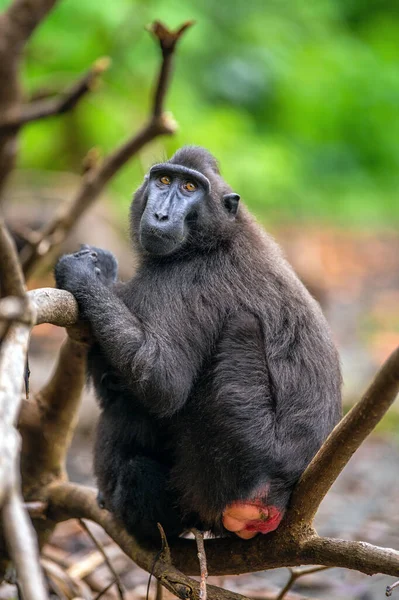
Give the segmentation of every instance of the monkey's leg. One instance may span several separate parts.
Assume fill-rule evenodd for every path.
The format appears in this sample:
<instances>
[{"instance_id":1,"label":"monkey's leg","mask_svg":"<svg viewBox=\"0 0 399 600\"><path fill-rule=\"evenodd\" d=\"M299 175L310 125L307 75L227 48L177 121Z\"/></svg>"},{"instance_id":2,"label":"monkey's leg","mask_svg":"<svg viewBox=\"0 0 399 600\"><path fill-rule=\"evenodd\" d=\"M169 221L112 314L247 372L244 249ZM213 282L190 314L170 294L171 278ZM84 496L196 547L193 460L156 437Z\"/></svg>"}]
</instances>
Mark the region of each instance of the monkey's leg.
<instances>
[{"instance_id":1,"label":"monkey's leg","mask_svg":"<svg viewBox=\"0 0 399 600\"><path fill-rule=\"evenodd\" d=\"M118 517L129 532L145 539L161 539L156 523L160 522L168 536L178 536L183 530L179 514L176 509L173 495L169 489L169 467L162 462L162 458L157 456L156 446L163 447L150 418L127 410L123 403L116 400L103 411L100 418L95 445L95 471L101 496L104 506Z\"/></svg>"}]
</instances>

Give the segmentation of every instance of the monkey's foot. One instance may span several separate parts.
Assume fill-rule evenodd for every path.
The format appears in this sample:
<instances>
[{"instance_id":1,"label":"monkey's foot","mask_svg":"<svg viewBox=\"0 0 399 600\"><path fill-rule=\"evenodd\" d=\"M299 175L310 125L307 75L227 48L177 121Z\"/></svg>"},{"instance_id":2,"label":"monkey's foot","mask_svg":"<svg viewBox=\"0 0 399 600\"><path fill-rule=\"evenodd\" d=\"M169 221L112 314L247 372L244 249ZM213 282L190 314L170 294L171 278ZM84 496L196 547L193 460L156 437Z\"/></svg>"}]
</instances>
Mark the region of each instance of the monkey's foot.
<instances>
[{"instance_id":1,"label":"monkey's foot","mask_svg":"<svg viewBox=\"0 0 399 600\"><path fill-rule=\"evenodd\" d=\"M236 502L229 505L225 510L223 514L223 526L229 531L233 532L242 539L250 539L254 537L259 533L265 534L275 530L278 526L282 518L284 513L275 506L266 506L257 500L246 502Z\"/></svg>"}]
</instances>

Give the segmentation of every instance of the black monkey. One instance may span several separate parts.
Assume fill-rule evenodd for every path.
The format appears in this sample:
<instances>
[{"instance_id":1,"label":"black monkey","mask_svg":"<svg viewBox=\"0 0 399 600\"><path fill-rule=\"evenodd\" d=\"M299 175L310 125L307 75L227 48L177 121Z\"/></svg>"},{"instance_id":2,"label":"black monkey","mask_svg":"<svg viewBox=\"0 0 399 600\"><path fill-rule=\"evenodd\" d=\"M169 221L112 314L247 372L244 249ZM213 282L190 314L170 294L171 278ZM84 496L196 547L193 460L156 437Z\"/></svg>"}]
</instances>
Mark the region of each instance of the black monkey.
<instances>
[{"instance_id":1,"label":"black monkey","mask_svg":"<svg viewBox=\"0 0 399 600\"><path fill-rule=\"evenodd\" d=\"M192 525L222 535L230 531L246 539L278 528L294 484L340 417L340 372L338 358L323 314L282 256L275 242L258 226L222 178L215 157L200 147L183 147L167 162L153 166L134 196L131 211L131 240L141 260L134 278L126 283L116 283L117 265L111 253L84 245L77 254L62 256L55 269L57 286L74 293L83 317L90 322L95 341L90 351L89 368L102 409L95 448L95 470L104 505L121 519L129 532L146 537L158 536L156 523L160 521L169 536L178 535Z\"/></svg>"}]
</instances>

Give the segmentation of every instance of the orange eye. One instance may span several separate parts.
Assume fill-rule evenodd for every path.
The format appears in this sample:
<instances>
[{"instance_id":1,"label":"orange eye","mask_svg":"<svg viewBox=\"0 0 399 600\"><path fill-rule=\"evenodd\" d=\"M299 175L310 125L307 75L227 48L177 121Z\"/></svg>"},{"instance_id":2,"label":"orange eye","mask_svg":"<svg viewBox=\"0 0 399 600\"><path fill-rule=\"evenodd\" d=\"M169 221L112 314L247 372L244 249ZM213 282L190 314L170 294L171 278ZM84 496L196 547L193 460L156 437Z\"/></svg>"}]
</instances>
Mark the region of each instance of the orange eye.
<instances>
[{"instance_id":1,"label":"orange eye","mask_svg":"<svg viewBox=\"0 0 399 600\"><path fill-rule=\"evenodd\" d=\"M161 176L159 180L162 184L166 185L170 185L171 181L170 177L165 175L163 176Z\"/></svg>"},{"instance_id":2,"label":"orange eye","mask_svg":"<svg viewBox=\"0 0 399 600\"><path fill-rule=\"evenodd\" d=\"M184 184L184 187L187 191L192 192L196 190L197 188L196 184L190 181L189 181Z\"/></svg>"}]
</instances>

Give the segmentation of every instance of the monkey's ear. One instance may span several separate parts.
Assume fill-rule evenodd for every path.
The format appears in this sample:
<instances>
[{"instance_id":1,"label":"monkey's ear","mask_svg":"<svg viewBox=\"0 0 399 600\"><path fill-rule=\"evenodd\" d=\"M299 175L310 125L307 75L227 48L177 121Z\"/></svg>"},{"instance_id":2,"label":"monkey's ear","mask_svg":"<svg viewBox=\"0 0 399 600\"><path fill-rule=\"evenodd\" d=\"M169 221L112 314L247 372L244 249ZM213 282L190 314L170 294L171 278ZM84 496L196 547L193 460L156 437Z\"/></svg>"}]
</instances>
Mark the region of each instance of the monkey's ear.
<instances>
[{"instance_id":1,"label":"monkey's ear","mask_svg":"<svg viewBox=\"0 0 399 600\"><path fill-rule=\"evenodd\" d=\"M232 217L236 215L237 214L240 197L241 196L236 193L231 193L223 196L223 204L224 206Z\"/></svg>"}]
</instances>

